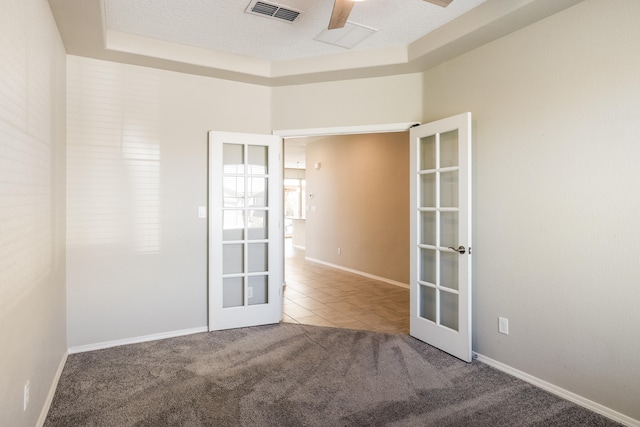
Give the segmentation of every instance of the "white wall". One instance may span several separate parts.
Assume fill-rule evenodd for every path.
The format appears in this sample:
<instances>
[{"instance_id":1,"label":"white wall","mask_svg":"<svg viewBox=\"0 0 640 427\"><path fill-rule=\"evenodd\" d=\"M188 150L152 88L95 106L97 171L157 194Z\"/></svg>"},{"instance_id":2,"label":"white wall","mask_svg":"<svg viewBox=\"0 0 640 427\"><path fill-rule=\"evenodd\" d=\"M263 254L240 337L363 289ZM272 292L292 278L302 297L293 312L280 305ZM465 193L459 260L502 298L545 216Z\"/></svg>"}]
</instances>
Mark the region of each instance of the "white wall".
<instances>
[{"instance_id":1,"label":"white wall","mask_svg":"<svg viewBox=\"0 0 640 427\"><path fill-rule=\"evenodd\" d=\"M39 0L3 0L0 4L0 123L0 426L32 426L36 424L66 350L65 313L65 254L64 250L65 230L65 53L47 2ZM23 411L23 389L29 381L29 406Z\"/></svg>"},{"instance_id":2,"label":"white wall","mask_svg":"<svg viewBox=\"0 0 640 427\"><path fill-rule=\"evenodd\" d=\"M207 323L206 250L206 220L198 218L198 207L207 205L207 130L270 133L270 92L268 88L141 67L70 56L68 60L68 237L67 242L69 347L75 347L154 334L204 327Z\"/></svg>"},{"instance_id":3,"label":"white wall","mask_svg":"<svg viewBox=\"0 0 640 427\"><path fill-rule=\"evenodd\" d=\"M640 420L640 264L637 257L640 252L640 167L640 24L640 3L636 0L601 1L590 0L426 72L424 78L425 122L466 111L473 112L474 136L474 350L484 355ZM497 333L497 315L510 318L510 336Z\"/></svg>"}]
</instances>

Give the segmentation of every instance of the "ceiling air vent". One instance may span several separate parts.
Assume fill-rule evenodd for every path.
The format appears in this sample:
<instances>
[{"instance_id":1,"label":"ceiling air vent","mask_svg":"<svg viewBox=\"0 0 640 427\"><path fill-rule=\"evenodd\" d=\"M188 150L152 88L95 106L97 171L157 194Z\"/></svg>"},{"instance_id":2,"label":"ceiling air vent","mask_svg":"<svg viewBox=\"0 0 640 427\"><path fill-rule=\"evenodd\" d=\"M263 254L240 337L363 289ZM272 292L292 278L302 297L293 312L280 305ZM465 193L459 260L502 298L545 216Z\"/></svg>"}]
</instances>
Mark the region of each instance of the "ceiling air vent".
<instances>
[{"instance_id":1,"label":"ceiling air vent","mask_svg":"<svg viewBox=\"0 0 640 427\"><path fill-rule=\"evenodd\" d=\"M245 12L249 13L278 19L282 21L291 22L295 21L301 13L301 11L273 3L252 0Z\"/></svg>"}]
</instances>

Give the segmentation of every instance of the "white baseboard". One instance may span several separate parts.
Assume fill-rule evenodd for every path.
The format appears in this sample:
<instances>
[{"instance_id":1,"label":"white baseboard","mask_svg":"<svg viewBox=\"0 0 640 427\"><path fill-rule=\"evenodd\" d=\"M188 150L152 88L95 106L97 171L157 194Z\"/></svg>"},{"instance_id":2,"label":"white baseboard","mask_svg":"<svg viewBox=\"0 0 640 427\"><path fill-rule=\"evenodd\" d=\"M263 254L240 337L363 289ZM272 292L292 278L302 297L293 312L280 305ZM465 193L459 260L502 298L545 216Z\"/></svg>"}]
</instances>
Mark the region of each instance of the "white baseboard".
<instances>
[{"instance_id":1,"label":"white baseboard","mask_svg":"<svg viewBox=\"0 0 640 427\"><path fill-rule=\"evenodd\" d=\"M305 260L324 265L356 274L369 278L380 281L385 282L397 286L409 289L409 285L401 282L396 281L357 270L342 266L330 263L320 260L312 258L305 257Z\"/></svg>"},{"instance_id":2,"label":"white baseboard","mask_svg":"<svg viewBox=\"0 0 640 427\"><path fill-rule=\"evenodd\" d=\"M64 354L60 361L59 365L51 385L36 425L38 427L42 427L45 422L50 408L62 373L69 353L67 350Z\"/></svg>"},{"instance_id":3,"label":"white baseboard","mask_svg":"<svg viewBox=\"0 0 640 427\"><path fill-rule=\"evenodd\" d=\"M301 245L292 245L293 248L301 250L306 250L306 247Z\"/></svg>"},{"instance_id":4,"label":"white baseboard","mask_svg":"<svg viewBox=\"0 0 640 427\"><path fill-rule=\"evenodd\" d=\"M189 335L197 333L207 332L208 328L205 326L195 328L173 331L135 337L125 339L78 346L69 348L68 354L72 354L103 349L119 346L139 343L175 337Z\"/></svg>"},{"instance_id":5,"label":"white baseboard","mask_svg":"<svg viewBox=\"0 0 640 427\"><path fill-rule=\"evenodd\" d=\"M474 352L474 358L479 361L499 370L532 384L542 389L560 397L620 423L626 426L633 427L640 427L640 420L634 419L614 410L550 383L533 376L510 366L502 363L480 354Z\"/></svg>"}]
</instances>

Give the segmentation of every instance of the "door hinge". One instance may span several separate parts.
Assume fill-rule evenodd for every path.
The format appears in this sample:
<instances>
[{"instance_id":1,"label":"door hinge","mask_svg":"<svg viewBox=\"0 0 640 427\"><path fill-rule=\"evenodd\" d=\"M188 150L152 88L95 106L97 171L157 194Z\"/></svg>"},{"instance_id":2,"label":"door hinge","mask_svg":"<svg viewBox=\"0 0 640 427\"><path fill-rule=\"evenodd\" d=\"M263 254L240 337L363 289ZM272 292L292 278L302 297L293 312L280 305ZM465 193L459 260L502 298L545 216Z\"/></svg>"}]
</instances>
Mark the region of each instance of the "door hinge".
<instances>
[{"instance_id":1,"label":"door hinge","mask_svg":"<svg viewBox=\"0 0 640 427\"><path fill-rule=\"evenodd\" d=\"M468 249L468 254L471 255L472 253L472 249L470 245Z\"/></svg>"}]
</instances>

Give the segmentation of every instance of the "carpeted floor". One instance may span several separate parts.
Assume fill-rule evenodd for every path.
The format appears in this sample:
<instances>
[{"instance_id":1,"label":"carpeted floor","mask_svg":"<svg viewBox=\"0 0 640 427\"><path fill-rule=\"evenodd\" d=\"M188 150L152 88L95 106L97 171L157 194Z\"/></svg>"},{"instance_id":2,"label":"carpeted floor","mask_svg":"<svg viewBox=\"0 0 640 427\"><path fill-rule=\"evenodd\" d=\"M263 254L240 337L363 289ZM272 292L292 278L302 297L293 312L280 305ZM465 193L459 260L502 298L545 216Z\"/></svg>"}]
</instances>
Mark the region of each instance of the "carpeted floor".
<instances>
[{"instance_id":1,"label":"carpeted floor","mask_svg":"<svg viewBox=\"0 0 640 427\"><path fill-rule=\"evenodd\" d=\"M292 324L281 324L193 335L78 354L70 355L63 372L45 426L416 426L612 426L618 424L478 362L467 364L406 335L369 332Z\"/></svg>"}]
</instances>

